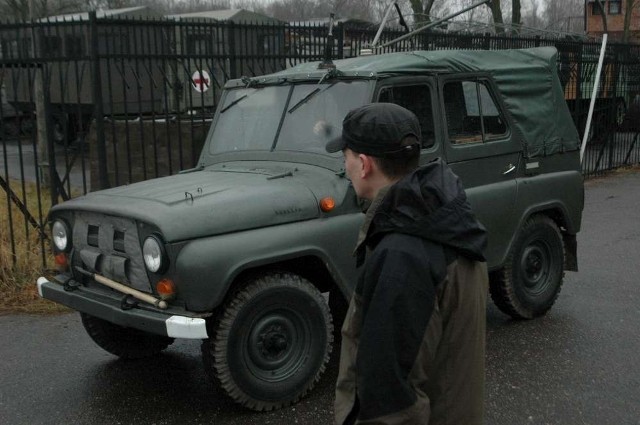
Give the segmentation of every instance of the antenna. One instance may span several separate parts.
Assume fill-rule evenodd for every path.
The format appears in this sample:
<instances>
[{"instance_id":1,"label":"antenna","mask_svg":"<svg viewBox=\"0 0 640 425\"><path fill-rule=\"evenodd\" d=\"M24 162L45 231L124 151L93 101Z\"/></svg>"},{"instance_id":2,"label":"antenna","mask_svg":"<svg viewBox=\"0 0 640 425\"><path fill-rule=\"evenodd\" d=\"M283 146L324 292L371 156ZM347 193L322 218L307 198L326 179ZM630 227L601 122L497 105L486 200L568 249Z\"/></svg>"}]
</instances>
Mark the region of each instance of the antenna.
<instances>
[{"instance_id":1,"label":"antenna","mask_svg":"<svg viewBox=\"0 0 640 425\"><path fill-rule=\"evenodd\" d=\"M330 14L329 28L326 45L325 44L325 49L324 60L318 65L318 69L335 69L336 67L332 61L333 45L333 36L334 16L335 18L334 12Z\"/></svg>"}]
</instances>

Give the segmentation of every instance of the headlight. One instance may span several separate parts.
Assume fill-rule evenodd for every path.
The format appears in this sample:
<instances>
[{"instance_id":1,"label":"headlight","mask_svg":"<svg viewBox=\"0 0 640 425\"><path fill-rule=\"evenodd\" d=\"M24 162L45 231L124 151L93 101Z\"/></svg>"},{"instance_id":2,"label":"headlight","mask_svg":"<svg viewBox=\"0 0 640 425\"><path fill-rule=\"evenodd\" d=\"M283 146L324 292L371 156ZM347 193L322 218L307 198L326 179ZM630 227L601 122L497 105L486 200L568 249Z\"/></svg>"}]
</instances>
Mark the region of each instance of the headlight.
<instances>
[{"instance_id":1,"label":"headlight","mask_svg":"<svg viewBox=\"0 0 640 425\"><path fill-rule=\"evenodd\" d=\"M150 236L145 239L143 246L143 256L146 267L150 272L156 273L162 270L165 266L167 262L162 242L155 236Z\"/></svg>"},{"instance_id":2,"label":"headlight","mask_svg":"<svg viewBox=\"0 0 640 425\"><path fill-rule=\"evenodd\" d=\"M70 246L70 232L68 226L64 222L60 220L56 220L53 224L52 229L52 235L54 244L56 248L60 251L66 251Z\"/></svg>"}]
</instances>

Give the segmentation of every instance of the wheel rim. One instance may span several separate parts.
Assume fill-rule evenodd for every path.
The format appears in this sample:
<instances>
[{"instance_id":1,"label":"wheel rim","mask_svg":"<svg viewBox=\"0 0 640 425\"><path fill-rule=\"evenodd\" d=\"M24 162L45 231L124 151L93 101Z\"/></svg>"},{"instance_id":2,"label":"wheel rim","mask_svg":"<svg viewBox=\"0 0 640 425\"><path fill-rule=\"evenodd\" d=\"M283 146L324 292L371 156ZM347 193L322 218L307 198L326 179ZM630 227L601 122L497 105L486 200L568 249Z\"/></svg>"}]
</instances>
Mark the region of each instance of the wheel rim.
<instances>
[{"instance_id":1,"label":"wheel rim","mask_svg":"<svg viewBox=\"0 0 640 425\"><path fill-rule=\"evenodd\" d=\"M524 249L520 266L522 273L525 291L532 295L538 295L546 291L550 285L551 275L551 255L550 248L544 243L540 242L536 242L529 245Z\"/></svg>"},{"instance_id":2,"label":"wheel rim","mask_svg":"<svg viewBox=\"0 0 640 425\"><path fill-rule=\"evenodd\" d=\"M265 313L256 319L253 323L245 341L246 346L245 353L245 363L249 371L255 376L266 381L275 382L284 380L295 374L305 361L310 345L310 327L308 321L292 310L279 309Z\"/></svg>"}]
</instances>

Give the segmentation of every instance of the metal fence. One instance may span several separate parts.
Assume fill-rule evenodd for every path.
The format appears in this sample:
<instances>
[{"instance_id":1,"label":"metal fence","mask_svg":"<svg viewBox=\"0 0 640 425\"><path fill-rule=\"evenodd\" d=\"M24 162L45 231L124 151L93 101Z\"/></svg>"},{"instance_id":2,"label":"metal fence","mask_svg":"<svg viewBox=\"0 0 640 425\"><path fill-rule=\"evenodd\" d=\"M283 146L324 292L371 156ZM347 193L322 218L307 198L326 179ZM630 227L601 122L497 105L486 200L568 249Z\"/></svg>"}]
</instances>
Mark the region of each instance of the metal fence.
<instances>
[{"instance_id":1,"label":"metal fence","mask_svg":"<svg viewBox=\"0 0 640 425\"><path fill-rule=\"evenodd\" d=\"M0 134L3 155L0 159L0 193L6 193L6 205L0 206L2 217L0 261L15 263L22 253L16 241L25 239L31 254L38 256L45 267L46 236L43 228L49 206L91 190L167 175L195 165L224 83L231 78L272 73L306 61L323 59L327 38L327 26L221 22L210 20L153 20L99 19L91 13L86 20L50 21L0 25ZM584 175L593 176L618 166L640 163L640 46L615 44L608 46L584 163ZM565 91L565 98L582 135L592 91L600 44L561 39L499 37L487 34L424 33L386 48L382 52L422 49L504 49L553 45L559 50L558 68ZM334 30L333 58L354 57L375 38L376 27L339 25ZM385 30L380 44L404 34L400 29Z\"/></svg>"}]
</instances>

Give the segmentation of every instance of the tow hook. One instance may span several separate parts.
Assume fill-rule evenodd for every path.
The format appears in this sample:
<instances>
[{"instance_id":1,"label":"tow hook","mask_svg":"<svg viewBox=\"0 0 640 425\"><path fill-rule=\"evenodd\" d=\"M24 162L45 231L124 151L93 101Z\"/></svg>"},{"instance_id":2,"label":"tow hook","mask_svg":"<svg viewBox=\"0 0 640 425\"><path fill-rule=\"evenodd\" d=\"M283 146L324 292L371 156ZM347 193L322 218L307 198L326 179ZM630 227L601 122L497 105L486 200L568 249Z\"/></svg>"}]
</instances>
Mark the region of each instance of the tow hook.
<instances>
[{"instance_id":1,"label":"tow hook","mask_svg":"<svg viewBox=\"0 0 640 425\"><path fill-rule=\"evenodd\" d=\"M72 292L82 286L83 285L79 282L73 279L69 278L69 279L63 282L63 289L67 292Z\"/></svg>"},{"instance_id":2,"label":"tow hook","mask_svg":"<svg viewBox=\"0 0 640 425\"><path fill-rule=\"evenodd\" d=\"M124 310L129 310L137 307L139 303L138 302L132 295L128 294L121 299L121 309Z\"/></svg>"}]
</instances>

